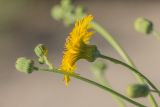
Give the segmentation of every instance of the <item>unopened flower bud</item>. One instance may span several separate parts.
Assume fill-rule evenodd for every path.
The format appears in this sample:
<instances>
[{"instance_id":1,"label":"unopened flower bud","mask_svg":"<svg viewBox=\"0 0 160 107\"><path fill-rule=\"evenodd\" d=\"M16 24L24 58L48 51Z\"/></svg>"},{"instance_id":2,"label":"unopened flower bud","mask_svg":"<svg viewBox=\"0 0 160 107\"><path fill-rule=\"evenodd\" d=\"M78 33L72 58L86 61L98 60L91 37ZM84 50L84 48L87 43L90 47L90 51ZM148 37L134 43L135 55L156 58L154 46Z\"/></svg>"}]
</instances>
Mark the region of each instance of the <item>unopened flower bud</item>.
<instances>
[{"instance_id":1,"label":"unopened flower bud","mask_svg":"<svg viewBox=\"0 0 160 107\"><path fill-rule=\"evenodd\" d=\"M66 12L63 20L64 24L64 25L69 26L73 24L75 20L74 18L74 14L73 14L70 12Z\"/></svg>"},{"instance_id":2,"label":"unopened flower bud","mask_svg":"<svg viewBox=\"0 0 160 107\"><path fill-rule=\"evenodd\" d=\"M46 56L48 52L48 49L42 44L38 44L35 48L34 50L37 56L40 57Z\"/></svg>"},{"instance_id":3,"label":"unopened flower bud","mask_svg":"<svg viewBox=\"0 0 160 107\"><path fill-rule=\"evenodd\" d=\"M85 16L85 10L83 6L77 6L75 9L75 13L76 19L79 19Z\"/></svg>"},{"instance_id":4,"label":"unopened flower bud","mask_svg":"<svg viewBox=\"0 0 160 107\"><path fill-rule=\"evenodd\" d=\"M145 97L149 94L150 90L148 86L144 84L131 84L133 85L129 85L127 88L127 95L130 97L134 98Z\"/></svg>"},{"instance_id":5,"label":"unopened flower bud","mask_svg":"<svg viewBox=\"0 0 160 107\"><path fill-rule=\"evenodd\" d=\"M100 61L95 61L97 62L93 63L94 70L95 69L99 71L104 71L106 68L106 64L104 62Z\"/></svg>"},{"instance_id":6,"label":"unopened flower bud","mask_svg":"<svg viewBox=\"0 0 160 107\"><path fill-rule=\"evenodd\" d=\"M64 11L61 6L57 5L53 7L51 11L51 13L52 17L56 20L62 20L64 16Z\"/></svg>"},{"instance_id":7,"label":"unopened flower bud","mask_svg":"<svg viewBox=\"0 0 160 107\"><path fill-rule=\"evenodd\" d=\"M93 63L91 67L92 70L96 77L97 75L98 77L104 75L106 68L106 64L104 62L100 61L97 61Z\"/></svg>"},{"instance_id":8,"label":"unopened flower bud","mask_svg":"<svg viewBox=\"0 0 160 107\"><path fill-rule=\"evenodd\" d=\"M138 18L135 20L134 26L136 31L146 34L150 34L153 30L153 26L152 22L147 19L146 19L142 17Z\"/></svg>"},{"instance_id":9,"label":"unopened flower bud","mask_svg":"<svg viewBox=\"0 0 160 107\"><path fill-rule=\"evenodd\" d=\"M26 57L20 57L22 58L18 58L16 62L16 66L15 64L17 70L21 72L28 73L32 73L34 69L34 61L30 59L24 58Z\"/></svg>"},{"instance_id":10,"label":"unopened flower bud","mask_svg":"<svg viewBox=\"0 0 160 107\"><path fill-rule=\"evenodd\" d=\"M61 5L63 8L67 8L71 6L72 0L61 0Z\"/></svg>"}]
</instances>

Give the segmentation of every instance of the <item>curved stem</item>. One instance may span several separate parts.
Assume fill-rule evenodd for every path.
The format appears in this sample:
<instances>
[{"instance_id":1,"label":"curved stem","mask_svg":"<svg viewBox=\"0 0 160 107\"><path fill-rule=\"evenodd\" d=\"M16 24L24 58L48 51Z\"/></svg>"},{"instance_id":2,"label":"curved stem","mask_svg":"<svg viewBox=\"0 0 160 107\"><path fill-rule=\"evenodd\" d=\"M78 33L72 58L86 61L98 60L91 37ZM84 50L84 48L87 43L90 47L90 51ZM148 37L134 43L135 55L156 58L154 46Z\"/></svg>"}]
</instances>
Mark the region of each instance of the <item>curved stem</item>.
<instances>
[{"instance_id":1,"label":"curved stem","mask_svg":"<svg viewBox=\"0 0 160 107\"><path fill-rule=\"evenodd\" d=\"M108 60L117 64L120 64L128 68L138 75L146 81L147 81L148 84L160 94L160 92L156 86L144 75L138 71L138 70L123 62L119 60L103 55L101 55L98 57Z\"/></svg>"},{"instance_id":2,"label":"curved stem","mask_svg":"<svg viewBox=\"0 0 160 107\"><path fill-rule=\"evenodd\" d=\"M159 40L160 40L160 32L158 32L155 30L151 33Z\"/></svg>"},{"instance_id":3,"label":"curved stem","mask_svg":"<svg viewBox=\"0 0 160 107\"><path fill-rule=\"evenodd\" d=\"M45 61L45 64L51 69L53 69L53 65L51 64L47 56L43 56Z\"/></svg>"},{"instance_id":4,"label":"curved stem","mask_svg":"<svg viewBox=\"0 0 160 107\"><path fill-rule=\"evenodd\" d=\"M107 42L109 42L113 48L117 51L127 64L128 64L133 67L135 67L134 63L132 61L122 47L120 47L120 45L112 36L109 32L108 32L101 26L97 23L96 22L92 22L93 29L94 29L99 33L100 33L103 38L107 40Z\"/></svg>"},{"instance_id":5,"label":"curved stem","mask_svg":"<svg viewBox=\"0 0 160 107\"><path fill-rule=\"evenodd\" d=\"M96 32L97 31L106 41L108 41L111 45L119 54L127 64L134 68L136 68L136 67L130 58L127 54L119 44L112 36L113 35L111 35L101 26L97 23L96 22L92 22L93 30L94 28ZM153 107L158 107L158 105L155 100L152 94L149 94L148 98L150 102ZM144 78L142 78L138 75L134 73L133 73L138 81L138 82L143 83L144 83L146 82L142 79Z\"/></svg>"},{"instance_id":6,"label":"curved stem","mask_svg":"<svg viewBox=\"0 0 160 107\"><path fill-rule=\"evenodd\" d=\"M151 104L151 107L158 107L158 105L153 95L150 93L148 96L148 98Z\"/></svg>"},{"instance_id":7,"label":"curved stem","mask_svg":"<svg viewBox=\"0 0 160 107\"><path fill-rule=\"evenodd\" d=\"M150 90L150 92L158 93L158 94L160 93L156 90Z\"/></svg>"},{"instance_id":8,"label":"curved stem","mask_svg":"<svg viewBox=\"0 0 160 107\"><path fill-rule=\"evenodd\" d=\"M62 71L55 69L37 69L39 70L52 72L61 74L68 75L75 78L83 81L96 86L106 91L111 93L116 96L125 100L137 106L138 107L148 107L146 106L141 104L135 101L134 101L131 99L115 91L110 88L97 83L93 81L79 75L72 73Z\"/></svg>"},{"instance_id":9,"label":"curved stem","mask_svg":"<svg viewBox=\"0 0 160 107\"><path fill-rule=\"evenodd\" d=\"M113 89L108 81L104 76L104 75L101 74L97 75L95 73L95 77L100 83L101 84L105 86L110 87L112 89ZM126 105L123 101L123 100L118 97L114 95L112 95L112 96L119 106L120 107L126 107ZM98 71L96 72L100 72L102 71Z\"/></svg>"}]
</instances>

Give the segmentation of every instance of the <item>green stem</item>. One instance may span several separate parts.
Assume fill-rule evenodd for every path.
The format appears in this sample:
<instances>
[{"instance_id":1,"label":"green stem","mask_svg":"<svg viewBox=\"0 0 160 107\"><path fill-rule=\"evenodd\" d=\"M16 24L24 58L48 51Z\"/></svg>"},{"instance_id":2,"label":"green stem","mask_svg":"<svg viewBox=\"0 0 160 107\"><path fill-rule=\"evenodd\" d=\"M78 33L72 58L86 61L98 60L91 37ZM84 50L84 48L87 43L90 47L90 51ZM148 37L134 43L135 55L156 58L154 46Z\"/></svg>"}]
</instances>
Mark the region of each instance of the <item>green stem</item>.
<instances>
[{"instance_id":1,"label":"green stem","mask_svg":"<svg viewBox=\"0 0 160 107\"><path fill-rule=\"evenodd\" d=\"M51 64L47 56L43 56L45 61L45 64L51 69L53 69L53 65Z\"/></svg>"},{"instance_id":2,"label":"green stem","mask_svg":"<svg viewBox=\"0 0 160 107\"><path fill-rule=\"evenodd\" d=\"M92 22L93 29L95 29L104 39L108 41L111 45L119 54L127 64L135 68L136 68L136 67L125 51L123 50L119 44L112 36L113 35L111 35L101 26L97 23L96 22ZM148 97L148 98L150 102L153 107L158 107L158 105L155 100L152 94L151 93ZM143 83L144 83L146 82L142 79L144 78L142 78L138 75L134 73L133 73L138 81L138 82Z\"/></svg>"},{"instance_id":3,"label":"green stem","mask_svg":"<svg viewBox=\"0 0 160 107\"><path fill-rule=\"evenodd\" d=\"M159 92L155 90L150 90L150 92L158 93L159 95Z\"/></svg>"},{"instance_id":4,"label":"green stem","mask_svg":"<svg viewBox=\"0 0 160 107\"><path fill-rule=\"evenodd\" d=\"M110 88L97 83L93 81L79 75L72 73L62 71L55 69L50 70L52 69L39 69L39 70L52 72L61 74L68 75L75 78L83 81L96 86L106 91L111 93L116 96L125 100L137 106L138 107L148 107L146 106L141 104L135 101L134 101L131 99L115 91Z\"/></svg>"},{"instance_id":5,"label":"green stem","mask_svg":"<svg viewBox=\"0 0 160 107\"><path fill-rule=\"evenodd\" d=\"M158 105L155 99L151 93L148 95L148 98L151 104L151 107L158 107Z\"/></svg>"},{"instance_id":6,"label":"green stem","mask_svg":"<svg viewBox=\"0 0 160 107\"><path fill-rule=\"evenodd\" d=\"M124 50L124 48L123 50L121 46L120 48L120 44L111 36L113 35L111 35L102 27L97 23L96 22L92 22L92 25L95 30L99 33L100 33L103 38L108 41L111 45L120 55L124 60L125 62L131 66L135 67L135 66L132 61Z\"/></svg>"},{"instance_id":7,"label":"green stem","mask_svg":"<svg viewBox=\"0 0 160 107\"><path fill-rule=\"evenodd\" d=\"M104 75L101 74L97 75L95 73L95 77L100 83L101 84L105 86L110 87L112 89L113 89L107 80L105 79ZM125 102L124 104L123 100L118 97L114 95L112 95L112 96L119 106L120 107L126 107ZM96 72L100 72L102 71L98 71Z\"/></svg>"},{"instance_id":8,"label":"green stem","mask_svg":"<svg viewBox=\"0 0 160 107\"><path fill-rule=\"evenodd\" d=\"M159 40L160 40L160 32L158 32L155 30L151 33Z\"/></svg>"},{"instance_id":9,"label":"green stem","mask_svg":"<svg viewBox=\"0 0 160 107\"><path fill-rule=\"evenodd\" d=\"M123 62L119 60L103 55L101 55L98 57L108 60L117 64L120 64L128 68L138 75L146 81L147 81L148 84L160 94L160 92L156 86L144 75L138 71L138 70Z\"/></svg>"}]
</instances>

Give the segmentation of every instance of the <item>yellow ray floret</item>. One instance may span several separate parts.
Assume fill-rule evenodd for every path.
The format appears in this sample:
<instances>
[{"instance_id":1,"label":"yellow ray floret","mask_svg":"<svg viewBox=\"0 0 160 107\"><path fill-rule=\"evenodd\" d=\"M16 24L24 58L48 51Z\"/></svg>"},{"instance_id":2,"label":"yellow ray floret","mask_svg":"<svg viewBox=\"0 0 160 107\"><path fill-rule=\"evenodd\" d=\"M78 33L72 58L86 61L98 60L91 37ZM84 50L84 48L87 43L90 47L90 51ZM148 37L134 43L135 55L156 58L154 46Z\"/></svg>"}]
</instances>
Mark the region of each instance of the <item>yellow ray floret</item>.
<instances>
[{"instance_id":1,"label":"yellow ray floret","mask_svg":"<svg viewBox=\"0 0 160 107\"><path fill-rule=\"evenodd\" d=\"M62 61L60 68L62 70L66 72L70 72L73 73L76 68L76 61L78 61L80 59L85 57L85 51L90 39L93 33L94 32L89 31L89 30L91 27L90 23L93 19L93 16L91 15L89 15L83 18L84 19L79 20L76 22L74 27L72 31L68 37L65 44L65 49ZM67 87L70 80L69 76L65 75L64 78L64 80Z\"/></svg>"}]
</instances>

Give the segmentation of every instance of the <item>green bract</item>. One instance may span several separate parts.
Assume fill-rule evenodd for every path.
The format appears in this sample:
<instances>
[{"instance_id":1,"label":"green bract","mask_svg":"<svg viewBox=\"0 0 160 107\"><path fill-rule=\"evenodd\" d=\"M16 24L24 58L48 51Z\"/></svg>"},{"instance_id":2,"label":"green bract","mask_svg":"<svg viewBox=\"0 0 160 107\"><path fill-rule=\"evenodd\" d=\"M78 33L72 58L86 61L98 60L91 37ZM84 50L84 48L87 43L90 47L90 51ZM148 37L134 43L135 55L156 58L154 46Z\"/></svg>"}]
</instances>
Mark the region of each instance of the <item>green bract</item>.
<instances>
[{"instance_id":1,"label":"green bract","mask_svg":"<svg viewBox=\"0 0 160 107\"><path fill-rule=\"evenodd\" d=\"M83 58L81 59L85 59L90 62L94 62L98 57L100 54L99 50L98 50L96 45L84 45L82 48L81 55L79 55Z\"/></svg>"}]
</instances>

